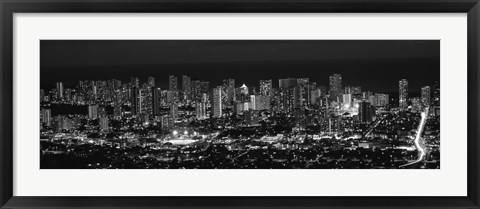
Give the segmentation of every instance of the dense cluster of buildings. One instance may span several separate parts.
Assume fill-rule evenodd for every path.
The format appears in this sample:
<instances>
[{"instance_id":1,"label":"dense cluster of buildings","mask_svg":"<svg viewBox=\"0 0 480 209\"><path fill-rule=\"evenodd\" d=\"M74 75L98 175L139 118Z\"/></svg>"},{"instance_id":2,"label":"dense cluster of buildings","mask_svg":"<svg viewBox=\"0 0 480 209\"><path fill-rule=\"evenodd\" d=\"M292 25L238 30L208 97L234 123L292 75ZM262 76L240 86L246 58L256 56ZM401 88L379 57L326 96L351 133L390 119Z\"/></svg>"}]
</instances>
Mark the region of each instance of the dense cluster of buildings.
<instances>
[{"instance_id":1,"label":"dense cluster of buildings","mask_svg":"<svg viewBox=\"0 0 480 209\"><path fill-rule=\"evenodd\" d=\"M409 97L408 79L399 80L398 99L389 93L364 91L361 86L342 86L342 75L334 74L329 77L328 86L318 84L308 78L291 78L259 80L258 86L238 85L234 79L224 79L222 85L212 86L209 81L194 79L186 75L179 77L171 74L168 78L168 89L158 88L154 77L149 77L145 83L140 82L140 78L132 77L128 83L119 80L83 81L73 84L58 82L54 88L40 90L40 123L42 140L54 144L43 148L44 154L59 149L55 144L74 146L89 144L118 147L124 149L136 146L149 147L169 150L157 154L157 158L186 155L174 152L167 147L175 146L175 140L188 140L180 145L183 149L199 148L195 151L186 153L196 153L197 159L202 159L201 146L227 146L229 151L225 151L225 156L240 155L243 150L253 151L248 141L276 137L267 147L275 143L286 144L292 150L292 144L303 144L310 139L339 139L338 143L326 144L332 148L342 144L342 151L346 146L350 150L380 140L388 148L394 148L393 141L397 141L395 146L411 146L408 136L418 122L418 114L428 108L431 119L428 133L432 147L439 147L440 88L438 83L432 86L425 86L420 89L420 97ZM325 146L323 142L315 141L306 146ZM396 161L401 162L410 160L404 155ZM354 139L349 145L344 142Z\"/></svg>"}]
</instances>

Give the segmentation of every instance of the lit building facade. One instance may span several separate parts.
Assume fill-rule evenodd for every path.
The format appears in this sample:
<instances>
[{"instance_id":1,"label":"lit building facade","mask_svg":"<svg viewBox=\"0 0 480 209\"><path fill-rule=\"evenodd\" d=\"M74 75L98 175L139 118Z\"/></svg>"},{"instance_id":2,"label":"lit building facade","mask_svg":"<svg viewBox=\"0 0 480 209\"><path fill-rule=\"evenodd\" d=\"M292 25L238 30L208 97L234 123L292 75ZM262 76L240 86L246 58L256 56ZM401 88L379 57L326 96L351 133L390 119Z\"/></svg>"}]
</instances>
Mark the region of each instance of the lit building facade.
<instances>
[{"instance_id":1,"label":"lit building facade","mask_svg":"<svg viewBox=\"0 0 480 209\"><path fill-rule=\"evenodd\" d=\"M403 79L399 81L399 107L403 109L407 108L408 104L408 80L404 79Z\"/></svg>"},{"instance_id":2,"label":"lit building facade","mask_svg":"<svg viewBox=\"0 0 480 209\"><path fill-rule=\"evenodd\" d=\"M330 94L330 99L333 101L339 101L341 100L342 88L342 76L339 74L334 74L329 77Z\"/></svg>"}]
</instances>

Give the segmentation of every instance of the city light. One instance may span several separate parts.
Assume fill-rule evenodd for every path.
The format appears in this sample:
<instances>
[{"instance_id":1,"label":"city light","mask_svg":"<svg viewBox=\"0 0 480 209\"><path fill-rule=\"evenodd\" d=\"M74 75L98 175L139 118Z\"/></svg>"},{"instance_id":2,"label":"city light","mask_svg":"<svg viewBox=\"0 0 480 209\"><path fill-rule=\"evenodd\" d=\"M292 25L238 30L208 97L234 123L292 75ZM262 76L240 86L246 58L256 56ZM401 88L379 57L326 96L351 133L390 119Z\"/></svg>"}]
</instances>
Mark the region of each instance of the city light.
<instances>
[{"instance_id":1,"label":"city light","mask_svg":"<svg viewBox=\"0 0 480 209\"><path fill-rule=\"evenodd\" d=\"M60 83L43 93L40 116L41 126L40 134L42 166L48 168L69 167L57 164L69 160L58 160L46 161L42 159L75 159L80 168L154 168L171 169L184 168L188 169L199 168L215 169L234 168L248 169L255 168L306 168L321 169L346 168L350 169L391 168L440 168L440 105L434 103L438 91L431 94L429 85L421 88L421 97L408 97L407 80L403 79L398 91L403 93L398 98L391 98L392 94L367 91L360 86L342 86L342 74L335 74L330 77L330 85L325 86L307 78L286 78L278 80L279 86L273 88L274 79L261 80L256 84L236 86L234 78L225 79L218 86L207 80L195 80L183 74L181 83L175 75L168 76L168 89L155 87L155 79L151 76L145 84L137 78L131 78L130 82L123 83L119 80L95 81L80 81L77 87ZM57 115L62 111L68 112L71 107L71 113ZM108 160L95 160L100 155Z\"/></svg>"}]
</instances>

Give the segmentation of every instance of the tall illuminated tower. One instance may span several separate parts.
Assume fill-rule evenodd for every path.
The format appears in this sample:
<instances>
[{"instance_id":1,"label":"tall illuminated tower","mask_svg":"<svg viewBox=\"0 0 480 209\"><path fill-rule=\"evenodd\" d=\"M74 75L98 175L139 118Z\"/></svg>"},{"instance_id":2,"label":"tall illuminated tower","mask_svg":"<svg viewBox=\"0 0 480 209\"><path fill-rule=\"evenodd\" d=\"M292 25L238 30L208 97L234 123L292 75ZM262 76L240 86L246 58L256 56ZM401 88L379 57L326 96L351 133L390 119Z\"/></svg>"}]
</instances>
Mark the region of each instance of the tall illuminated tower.
<instances>
[{"instance_id":1,"label":"tall illuminated tower","mask_svg":"<svg viewBox=\"0 0 480 209\"><path fill-rule=\"evenodd\" d=\"M219 86L213 89L212 98L212 116L215 117L221 117L222 115L222 88L223 87Z\"/></svg>"},{"instance_id":2,"label":"tall illuminated tower","mask_svg":"<svg viewBox=\"0 0 480 209\"><path fill-rule=\"evenodd\" d=\"M330 88L330 96L331 100L335 101L339 101L341 99L340 97L342 93L342 79L341 74L334 74L332 75L331 75L329 80Z\"/></svg>"},{"instance_id":3,"label":"tall illuminated tower","mask_svg":"<svg viewBox=\"0 0 480 209\"><path fill-rule=\"evenodd\" d=\"M421 88L421 102L424 107L429 106L431 102L431 90L430 86L425 86Z\"/></svg>"},{"instance_id":4,"label":"tall illuminated tower","mask_svg":"<svg viewBox=\"0 0 480 209\"><path fill-rule=\"evenodd\" d=\"M155 85L155 78L151 76L149 77L148 78L148 86L150 87L154 87Z\"/></svg>"},{"instance_id":5,"label":"tall illuminated tower","mask_svg":"<svg viewBox=\"0 0 480 209\"><path fill-rule=\"evenodd\" d=\"M62 82L57 82L56 85L57 94L57 98L59 101L63 101L64 97L64 93L63 84Z\"/></svg>"},{"instance_id":6,"label":"tall illuminated tower","mask_svg":"<svg viewBox=\"0 0 480 209\"><path fill-rule=\"evenodd\" d=\"M191 78L185 75L183 75L182 78L182 88L185 100L190 101L191 99L191 93L192 87L191 82Z\"/></svg>"},{"instance_id":7,"label":"tall illuminated tower","mask_svg":"<svg viewBox=\"0 0 480 209\"><path fill-rule=\"evenodd\" d=\"M408 105L408 80L404 79L403 79L399 81L399 107L402 108L406 108Z\"/></svg>"},{"instance_id":8,"label":"tall illuminated tower","mask_svg":"<svg viewBox=\"0 0 480 209\"><path fill-rule=\"evenodd\" d=\"M178 81L177 77L173 75L169 75L169 90L172 91L177 91L178 87Z\"/></svg>"}]
</instances>

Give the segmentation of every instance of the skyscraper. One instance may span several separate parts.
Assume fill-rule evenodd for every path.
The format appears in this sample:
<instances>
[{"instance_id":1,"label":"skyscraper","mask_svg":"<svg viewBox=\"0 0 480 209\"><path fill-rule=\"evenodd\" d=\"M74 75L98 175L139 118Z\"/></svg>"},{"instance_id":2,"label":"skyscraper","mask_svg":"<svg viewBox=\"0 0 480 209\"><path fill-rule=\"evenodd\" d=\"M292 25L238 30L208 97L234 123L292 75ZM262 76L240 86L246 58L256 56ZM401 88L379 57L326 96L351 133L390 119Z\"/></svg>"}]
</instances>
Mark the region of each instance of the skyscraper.
<instances>
[{"instance_id":1,"label":"skyscraper","mask_svg":"<svg viewBox=\"0 0 480 209\"><path fill-rule=\"evenodd\" d=\"M224 84L226 88L226 100L228 105L232 105L235 100L236 100L235 95L235 79L226 79L228 80L224 80Z\"/></svg>"},{"instance_id":2,"label":"skyscraper","mask_svg":"<svg viewBox=\"0 0 480 209\"><path fill-rule=\"evenodd\" d=\"M349 86L345 87L344 93L348 94L357 95L362 93L361 88L360 86Z\"/></svg>"},{"instance_id":3,"label":"skyscraper","mask_svg":"<svg viewBox=\"0 0 480 209\"><path fill-rule=\"evenodd\" d=\"M101 131L104 131L109 129L108 122L109 124L108 118L106 117L101 117L99 121L99 127Z\"/></svg>"},{"instance_id":4,"label":"skyscraper","mask_svg":"<svg viewBox=\"0 0 480 209\"><path fill-rule=\"evenodd\" d=\"M408 81L409 80L403 79L399 81L399 107L403 109L407 107L408 105Z\"/></svg>"},{"instance_id":5,"label":"skyscraper","mask_svg":"<svg viewBox=\"0 0 480 209\"><path fill-rule=\"evenodd\" d=\"M204 102L197 102L195 107L196 113L196 117L198 120L202 120L206 118L206 106Z\"/></svg>"},{"instance_id":6,"label":"skyscraper","mask_svg":"<svg viewBox=\"0 0 480 209\"><path fill-rule=\"evenodd\" d=\"M240 90L241 94L248 95L249 93L249 89L248 88L244 83L240 88Z\"/></svg>"},{"instance_id":7,"label":"skyscraper","mask_svg":"<svg viewBox=\"0 0 480 209\"><path fill-rule=\"evenodd\" d=\"M61 82L57 82L56 85L57 94L57 98L59 101L63 101L64 97L64 92L63 83Z\"/></svg>"},{"instance_id":8,"label":"skyscraper","mask_svg":"<svg viewBox=\"0 0 480 209\"><path fill-rule=\"evenodd\" d=\"M183 95L183 99L189 101L192 99L191 96L191 92L192 88L191 83L191 78L185 75L183 75L182 78L182 85Z\"/></svg>"},{"instance_id":9,"label":"skyscraper","mask_svg":"<svg viewBox=\"0 0 480 209\"><path fill-rule=\"evenodd\" d=\"M331 75L329 80L330 88L330 99L333 101L338 101L341 99L340 97L342 93L342 79L341 74L335 74Z\"/></svg>"},{"instance_id":10,"label":"skyscraper","mask_svg":"<svg viewBox=\"0 0 480 209\"><path fill-rule=\"evenodd\" d=\"M178 117L178 104L174 102L173 101L170 105L170 117L174 120L176 120Z\"/></svg>"},{"instance_id":11,"label":"skyscraper","mask_svg":"<svg viewBox=\"0 0 480 209\"><path fill-rule=\"evenodd\" d=\"M41 121L44 125L49 126L51 126L52 118L51 113L51 109L41 109Z\"/></svg>"},{"instance_id":12,"label":"skyscraper","mask_svg":"<svg viewBox=\"0 0 480 209\"><path fill-rule=\"evenodd\" d=\"M142 103L143 99L142 90L140 89L135 88L133 89L132 90L132 94L131 107L131 111L133 115L136 115L142 113Z\"/></svg>"},{"instance_id":13,"label":"skyscraper","mask_svg":"<svg viewBox=\"0 0 480 209\"><path fill-rule=\"evenodd\" d=\"M162 91L160 88L153 88L153 92L152 101L153 99L152 103L153 107L152 108L154 117L155 116L160 116L161 99L162 99L161 95Z\"/></svg>"},{"instance_id":14,"label":"skyscraper","mask_svg":"<svg viewBox=\"0 0 480 209\"><path fill-rule=\"evenodd\" d=\"M155 86L155 78L151 76L149 77L148 78L148 85L150 88Z\"/></svg>"},{"instance_id":15,"label":"skyscraper","mask_svg":"<svg viewBox=\"0 0 480 209\"><path fill-rule=\"evenodd\" d=\"M98 105L90 105L88 108L88 115L90 119L97 119L98 117Z\"/></svg>"},{"instance_id":16,"label":"skyscraper","mask_svg":"<svg viewBox=\"0 0 480 209\"><path fill-rule=\"evenodd\" d=\"M305 105L307 100L308 100L308 90L309 78L297 78L297 88L298 98L297 106L303 106Z\"/></svg>"},{"instance_id":17,"label":"skyscraper","mask_svg":"<svg viewBox=\"0 0 480 209\"><path fill-rule=\"evenodd\" d=\"M172 75L170 75L169 78L169 90L172 91L177 91L178 89L178 80L176 76Z\"/></svg>"},{"instance_id":18,"label":"skyscraper","mask_svg":"<svg viewBox=\"0 0 480 209\"><path fill-rule=\"evenodd\" d=\"M310 98L310 104L315 105L320 103L319 97L320 99L321 95L321 91L320 89L316 89L310 92L311 95Z\"/></svg>"},{"instance_id":19,"label":"skyscraper","mask_svg":"<svg viewBox=\"0 0 480 209\"><path fill-rule=\"evenodd\" d=\"M212 94L212 113L211 113L213 117L222 117L222 88L223 87L219 86L215 88L214 87Z\"/></svg>"},{"instance_id":20,"label":"skyscraper","mask_svg":"<svg viewBox=\"0 0 480 209\"><path fill-rule=\"evenodd\" d=\"M139 78L137 77L131 77L130 79L130 83L132 88L139 88Z\"/></svg>"},{"instance_id":21,"label":"skyscraper","mask_svg":"<svg viewBox=\"0 0 480 209\"><path fill-rule=\"evenodd\" d=\"M270 102L272 95L272 80L260 80L260 93L263 97L263 102L262 106L266 109L270 109Z\"/></svg>"},{"instance_id":22,"label":"skyscraper","mask_svg":"<svg viewBox=\"0 0 480 209\"><path fill-rule=\"evenodd\" d=\"M258 97L255 96L257 95L250 95L250 100L249 109L256 110L258 110L259 107L257 106L258 102L257 99L258 101Z\"/></svg>"},{"instance_id":23,"label":"skyscraper","mask_svg":"<svg viewBox=\"0 0 480 209\"><path fill-rule=\"evenodd\" d=\"M208 81L194 80L192 83L192 99L195 101L199 101L202 99L202 95L205 93L209 94L208 93L209 89L209 83Z\"/></svg>"},{"instance_id":24,"label":"skyscraper","mask_svg":"<svg viewBox=\"0 0 480 209\"><path fill-rule=\"evenodd\" d=\"M376 100L376 104L374 104L372 105L379 106L385 106L389 104L389 95L387 94L375 94Z\"/></svg>"},{"instance_id":25,"label":"skyscraper","mask_svg":"<svg viewBox=\"0 0 480 209\"><path fill-rule=\"evenodd\" d=\"M363 101L365 102L359 102L359 120L364 123L371 122L375 113L375 110L372 105L368 102Z\"/></svg>"},{"instance_id":26,"label":"skyscraper","mask_svg":"<svg viewBox=\"0 0 480 209\"><path fill-rule=\"evenodd\" d=\"M343 98L342 102L345 108L350 108L352 105L352 94L348 93L349 94L343 94Z\"/></svg>"},{"instance_id":27,"label":"skyscraper","mask_svg":"<svg viewBox=\"0 0 480 209\"><path fill-rule=\"evenodd\" d=\"M425 86L421 88L421 102L424 107L429 106L431 102L431 91L430 86Z\"/></svg>"},{"instance_id":28,"label":"skyscraper","mask_svg":"<svg viewBox=\"0 0 480 209\"><path fill-rule=\"evenodd\" d=\"M292 88L297 86L297 79L295 78L288 78L284 79L279 79L279 88L283 89Z\"/></svg>"}]
</instances>

